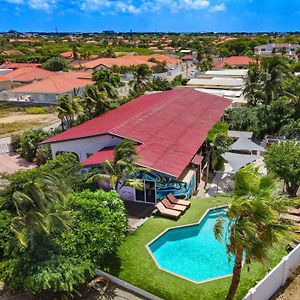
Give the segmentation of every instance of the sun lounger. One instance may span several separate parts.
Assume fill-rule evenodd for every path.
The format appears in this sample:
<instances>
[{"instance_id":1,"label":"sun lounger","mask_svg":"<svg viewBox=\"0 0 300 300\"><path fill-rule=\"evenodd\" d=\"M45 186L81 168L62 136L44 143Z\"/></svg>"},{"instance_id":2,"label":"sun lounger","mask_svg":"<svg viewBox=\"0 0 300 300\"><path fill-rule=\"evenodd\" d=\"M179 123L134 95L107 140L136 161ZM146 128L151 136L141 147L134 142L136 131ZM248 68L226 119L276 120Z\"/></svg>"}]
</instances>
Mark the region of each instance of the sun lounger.
<instances>
[{"instance_id":1,"label":"sun lounger","mask_svg":"<svg viewBox=\"0 0 300 300\"><path fill-rule=\"evenodd\" d=\"M160 214L164 216L172 218L177 219L180 217L181 213L180 211L175 210L166 208L161 202L160 202L156 204L156 207Z\"/></svg>"},{"instance_id":2,"label":"sun lounger","mask_svg":"<svg viewBox=\"0 0 300 300\"><path fill-rule=\"evenodd\" d=\"M169 193L167 196L167 197L172 204L177 204L189 207L191 204L191 202L190 201L177 199L173 194Z\"/></svg>"},{"instance_id":3,"label":"sun lounger","mask_svg":"<svg viewBox=\"0 0 300 300\"><path fill-rule=\"evenodd\" d=\"M294 215L300 216L300 208L292 208L288 210L288 213Z\"/></svg>"},{"instance_id":4,"label":"sun lounger","mask_svg":"<svg viewBox=\"0 0 300 300\"><path fill-rule=\"evenodd\" d=\"M292 221L299 223L300 221L300 216L296 216L291 214L282 214L281 217L282 218L287 220Z\"/></svg>"},{"instance_id":5,"label":"sun lounger","mask_svg":"<svg viewBox=\"0 0 300 300\"><path fill-rule=\"evenodd\" d=\"M186 211L188 207L186 206L181 205L177 204L173 204L166 198L165 198L161 201L166 208L176 210L181 212L185 212Z\"/></svg>"}]
</instances>

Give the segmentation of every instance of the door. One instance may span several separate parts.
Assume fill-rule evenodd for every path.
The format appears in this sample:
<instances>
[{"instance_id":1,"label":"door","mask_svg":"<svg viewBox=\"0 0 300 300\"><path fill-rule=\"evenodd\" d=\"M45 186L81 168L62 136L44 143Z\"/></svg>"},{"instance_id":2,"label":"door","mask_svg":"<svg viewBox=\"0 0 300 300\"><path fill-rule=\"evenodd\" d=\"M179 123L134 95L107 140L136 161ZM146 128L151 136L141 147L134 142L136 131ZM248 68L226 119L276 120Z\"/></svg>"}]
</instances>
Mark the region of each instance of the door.
<instances>
[{"instance_id":1,"label":"door","mask_svg":"<svg viewBox=\"0 0 300 300\"><path fill-rule=\"evenodd\" d=\"M136 201L148 203L156 203L156 186L155 181L144 181L143 189L141 190L135 189L136 199Z\"/></svg>"}]
</instances>

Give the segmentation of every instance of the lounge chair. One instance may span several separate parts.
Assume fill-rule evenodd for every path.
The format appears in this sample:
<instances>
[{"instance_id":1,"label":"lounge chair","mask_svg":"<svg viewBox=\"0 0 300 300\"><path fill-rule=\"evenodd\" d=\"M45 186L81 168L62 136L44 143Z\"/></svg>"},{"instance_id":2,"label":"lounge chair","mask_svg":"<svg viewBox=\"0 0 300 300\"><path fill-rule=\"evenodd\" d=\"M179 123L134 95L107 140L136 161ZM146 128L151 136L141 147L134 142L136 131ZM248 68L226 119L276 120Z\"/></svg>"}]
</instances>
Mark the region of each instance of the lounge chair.
<instances>
[{"instance_id":1,"label":"lounge chair","mask_svg":"<svg viewBox=\"0 0 300 300\"><path fill-rule=\"evenodd\" d=\"M186 206L181 205L177 204L173 204L166 198L165 198L161 201L166 208L176 210L181 212L185 212L186 211L188 207Z\"/></svg>"},{"instance_id":2,"label":"lounge chair","mask_svg":"<svg viewBox=\"0 0 300 300\"><path fill-rule=\"evenodd\" d=\"M292 208L288 210L288 213L294 215L300 216L300 208Z\"/></svg>"},{"instance_id":3,"label":"lounge chair","mask_svg":"<svg viewBox=\"0 0 300 300\"><path fill-rule=\"evenodd\" d=\"M163 216L164 216L172 218L177 219L180 217L181 213L180 211L175 210L166 208L161 202L160 202L156 204L156 207L159 213Z\"/></svg>"},{"instance_id":4,"label":"lounge chair","mask_svg":"<svg viewBox=\"0 0 300 300\"><path fill-rule=\"evenodd\" d=\"M191 202L190 201L177 199L173 194L169 193L167 196L167 197L172 204L176 204L185 206L189 207L191 204Z\"/></svg>"},{"instance_id":5,"label":"lounge chair","mask_svg":"<svg viewBox=\"0 0 300 300\"><path fill-rule=\"evenodd\" d=\"M283 219L290 220L288 221L293 221L299 223L300 223L300 216L296 216L291 214L282 214L280 217Z\"/></svg>"}]
</instances>

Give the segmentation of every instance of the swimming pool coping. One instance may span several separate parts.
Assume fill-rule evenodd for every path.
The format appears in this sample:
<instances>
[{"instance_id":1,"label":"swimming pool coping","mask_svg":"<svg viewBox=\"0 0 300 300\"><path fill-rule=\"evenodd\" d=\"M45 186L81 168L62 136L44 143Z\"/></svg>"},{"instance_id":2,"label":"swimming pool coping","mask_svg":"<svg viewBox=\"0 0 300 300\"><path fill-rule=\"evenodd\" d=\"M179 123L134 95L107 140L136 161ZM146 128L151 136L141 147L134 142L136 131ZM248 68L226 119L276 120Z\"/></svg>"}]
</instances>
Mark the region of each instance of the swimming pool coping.
<instances>
[{"instance_id":1,"label":"swimming pool coping","mask_svg":"<svg viewBox=\"0 0 300 300\"><path fill-rule=\"evenodd\" d=\"M161 267L152 252L149 246L155 241L158 239L168 231L171 230L179 228L188 227L192 226L199 225L209 212L212 210L220 209L228 207L228 205L221 205L223 206L219 206L207 209L201 217L198 222L183 225L173 226L175 227L170 227L166 229L156 237L146 244L146 248L148 252L152 258L159 269L163 271L178 277L185 280L192 282L196 284L200 284L220 279L222 279L233 276L231 275L233 274L216 277L209 279L198 281L189 278L168 270Z\"/></svg>"}]
</instances>

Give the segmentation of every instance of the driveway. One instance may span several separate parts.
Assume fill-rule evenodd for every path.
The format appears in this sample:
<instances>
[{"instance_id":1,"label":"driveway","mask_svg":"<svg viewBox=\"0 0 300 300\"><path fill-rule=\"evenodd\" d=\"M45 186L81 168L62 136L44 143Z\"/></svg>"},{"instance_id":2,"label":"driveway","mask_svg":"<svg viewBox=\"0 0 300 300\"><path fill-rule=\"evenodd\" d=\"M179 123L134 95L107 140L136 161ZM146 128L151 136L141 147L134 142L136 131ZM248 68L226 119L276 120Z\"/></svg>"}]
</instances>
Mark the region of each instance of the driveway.
<instances>
[{"instance_id":1,"label":"driveway","mask_svg":"<svg viewBox=\"0 0 300 300\"><path fill-rule=\"evenodd\" d=\"M10 174L23 169L26 169L35 167L35 165L29 162L22 158L18 155L9 153L1 153L0 156L0 173Z\"/></svg>"}]
</instances>

